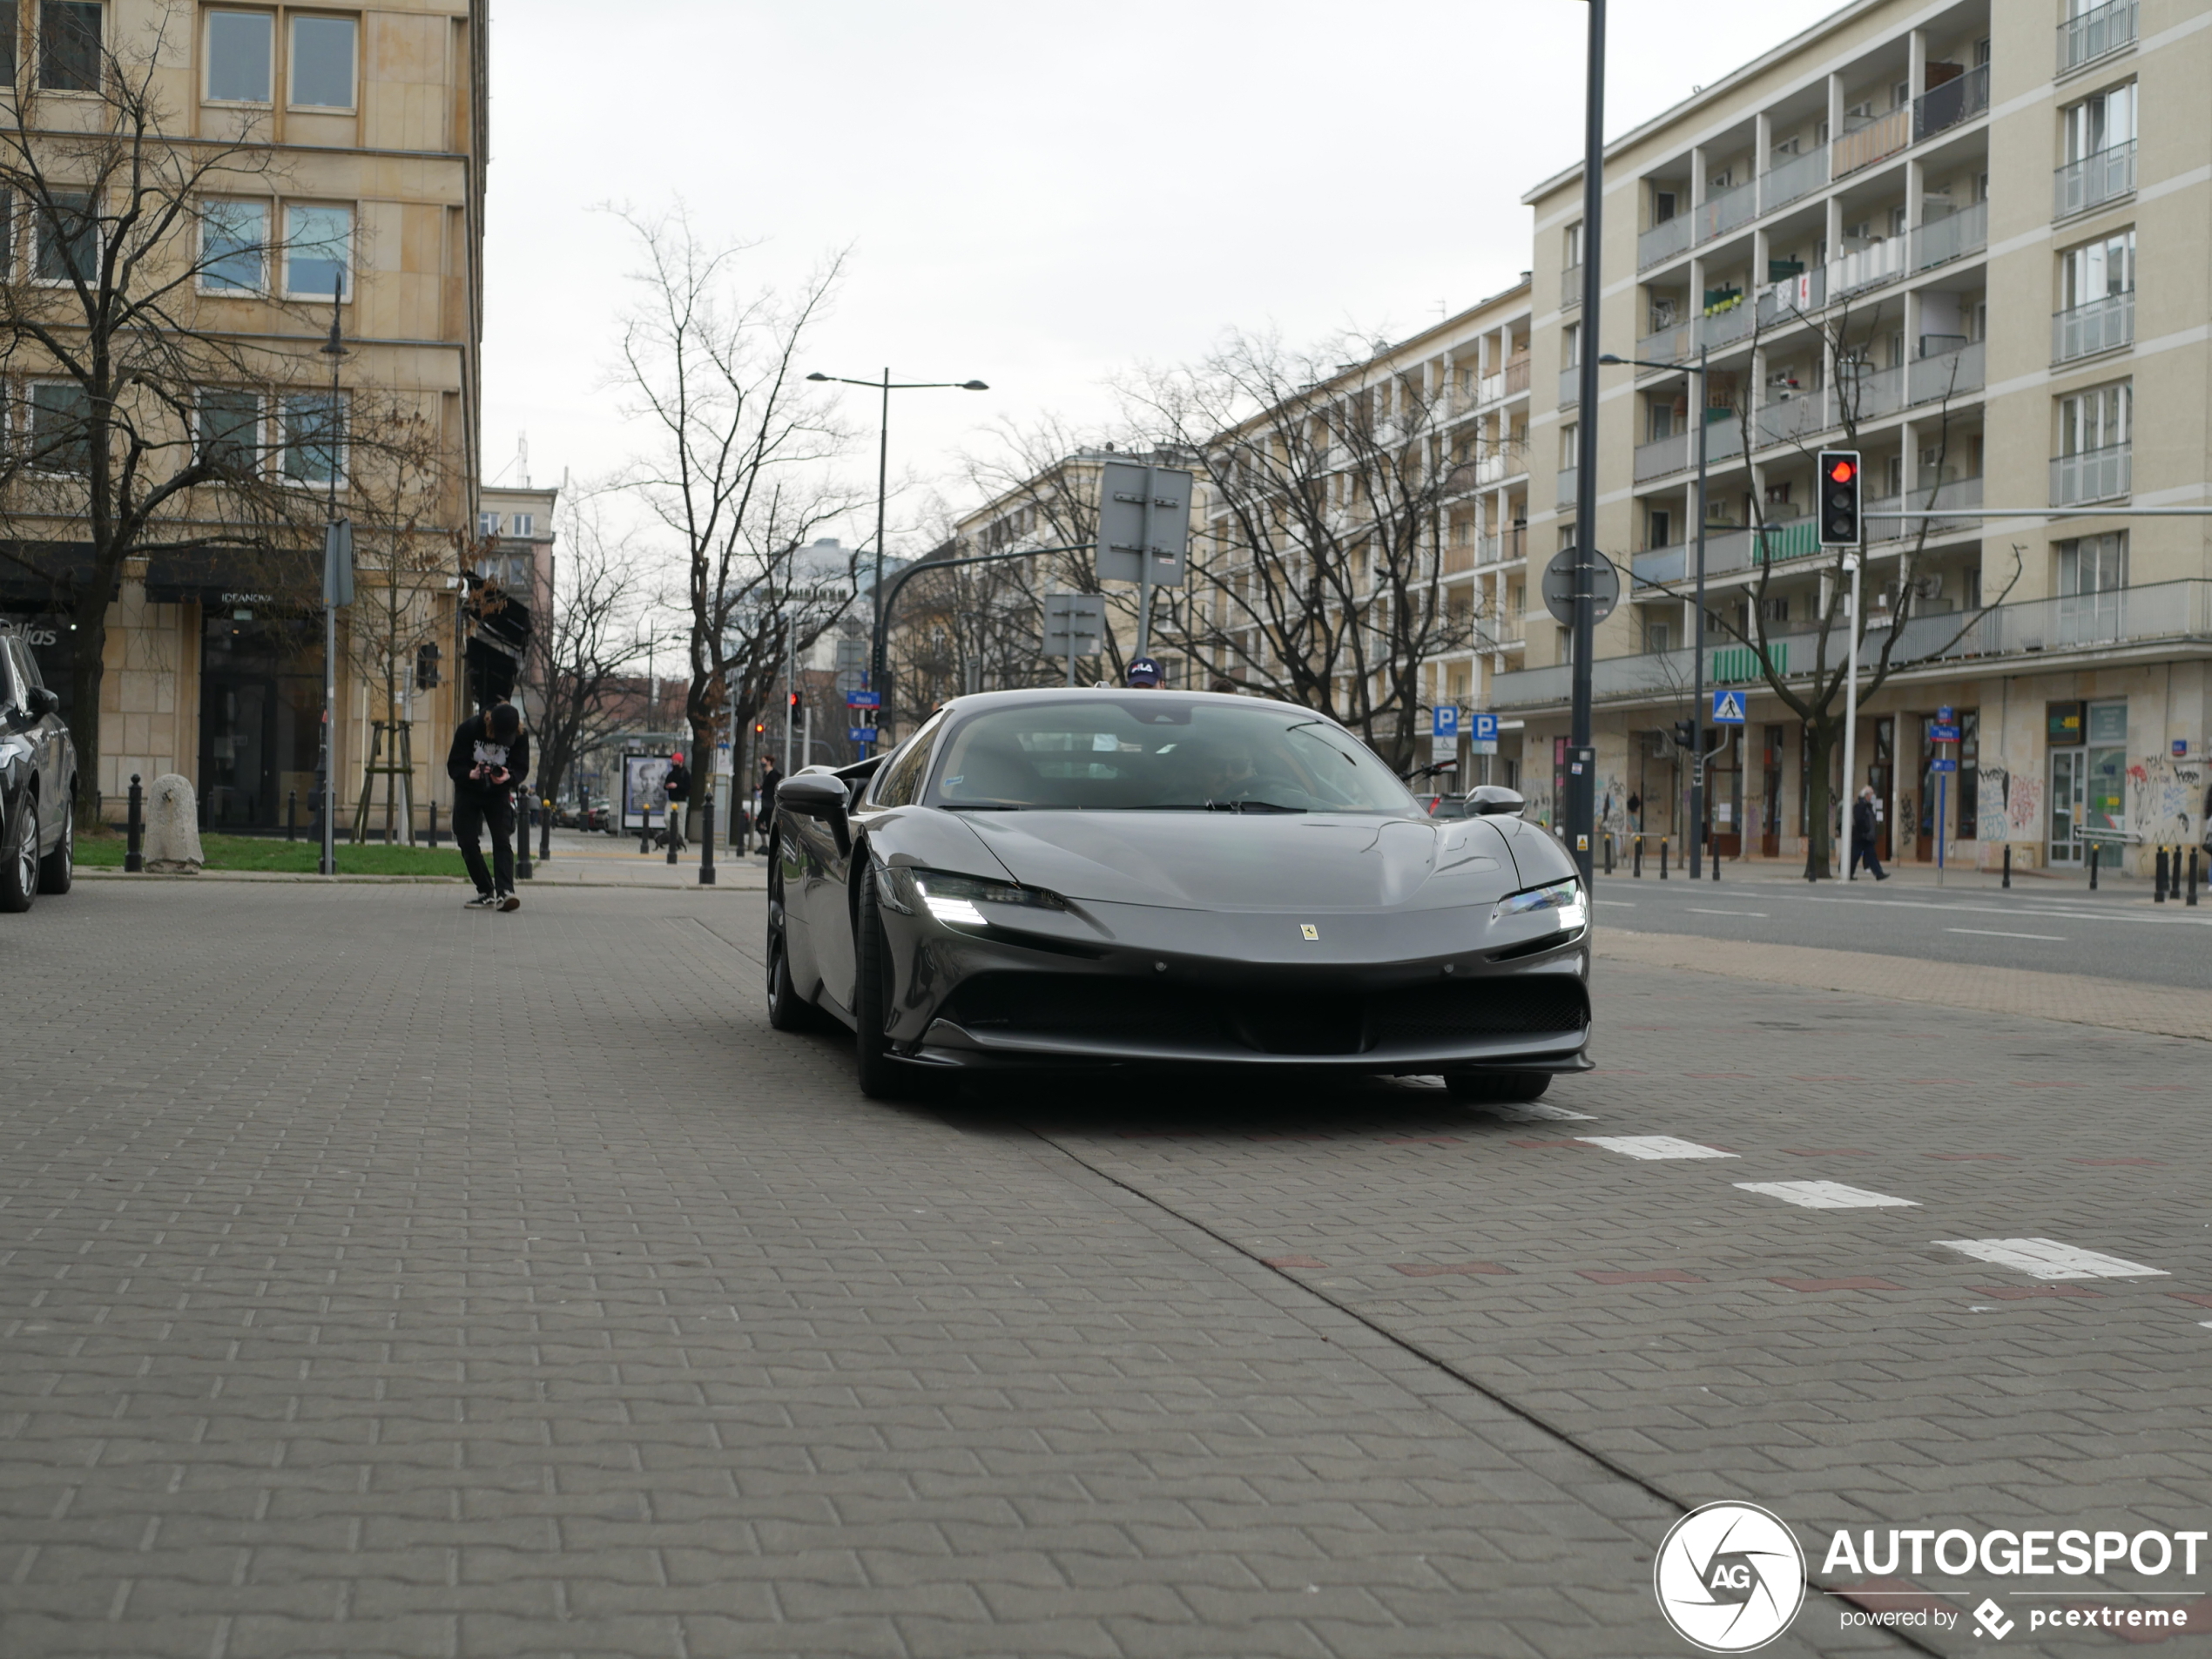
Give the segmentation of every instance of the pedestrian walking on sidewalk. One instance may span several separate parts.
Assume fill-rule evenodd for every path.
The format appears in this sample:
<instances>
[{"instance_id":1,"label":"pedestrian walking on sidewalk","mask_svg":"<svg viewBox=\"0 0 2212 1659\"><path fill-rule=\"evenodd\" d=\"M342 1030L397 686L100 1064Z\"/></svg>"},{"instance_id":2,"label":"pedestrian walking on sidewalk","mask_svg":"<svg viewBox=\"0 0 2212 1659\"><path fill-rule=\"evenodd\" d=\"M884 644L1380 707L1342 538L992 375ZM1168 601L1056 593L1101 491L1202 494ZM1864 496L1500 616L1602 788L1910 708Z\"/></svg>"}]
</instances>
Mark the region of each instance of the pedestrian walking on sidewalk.
<instances>
[{"instance_id":1,"label":"pedestrian walking on sidewalk","mask_svg":"<svg viewBox=\"0 0 2212 1659\"><path fill-rule=\"evenodd\" d=\"M462 723L454 736L447 769L455 786L453 829L467 869L477 891L469 907L511 913L520 906L514 890L514 792L528 780L530 746L517 709L502 701ZM493 864L487 869L480 842L487 826L493 839Z\"/></svg>"},{"instance_id":2,"label":"pedestrian walking on sidewalk","mask_svg":"<svg viewBox=\"0 0 2212 1659\"><path fill-rule=\"evenodd\" d=\"M768 850L768 839L773 824L775 795L784 778L772 757L764 755L762 759L763 772L759 785L759 806L755 826L761 840L761 853L765 856Z\"/></svg>"},{"instance_id":3,"label":"pedestrian walking on sidewalk","mask_svg":"<svg viewBox=\"0 0 2212 1659\"><path fill-rule=\"evenodd\" d=\"M669 803L665 846L680 853L685 846L682 830L684 809L691 791L691 776L680 752L671 754L664 781L664 791Z\"/></svg>"},{"instance_id":4,"label":"pedestrian walking on sidewalk","mask_svg":"<svg viewBox=\"0 0 2212 1659\"><path fill-rule=\"evenodd\" d=\"M1876 854L1877 820L1875 795L1871 786L1864 786L1852 807L1850 866L1847 871L1847 879L1853 879L1862 860L1878 881L1887 880Z\"/></svg>"}]
</instances>

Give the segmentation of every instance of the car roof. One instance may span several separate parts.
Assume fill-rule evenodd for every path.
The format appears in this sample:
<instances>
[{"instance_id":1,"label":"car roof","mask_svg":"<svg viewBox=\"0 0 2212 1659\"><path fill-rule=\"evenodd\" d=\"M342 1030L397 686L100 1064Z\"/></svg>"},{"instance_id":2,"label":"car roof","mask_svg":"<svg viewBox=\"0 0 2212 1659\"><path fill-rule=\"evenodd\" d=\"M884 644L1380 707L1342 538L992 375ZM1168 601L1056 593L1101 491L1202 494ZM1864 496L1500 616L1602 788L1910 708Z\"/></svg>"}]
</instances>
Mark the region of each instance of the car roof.
<instances>
[{"instance_id":1,"label":"car roof","mask_svg":"<svg viewBox=\"0 0 2212 1659\"><path fill-rule=\"evenodd\" d=\"M1305 706L1286 699L1262 695L1123 686L1044 686L967 693L947 700L941 707L947 711L971 711L979 708L1024 704L1047 704L1088 697L1123 697L1138 695L1228 705L1255 703L1301 711Z\"/></svg>"}]
</instances>

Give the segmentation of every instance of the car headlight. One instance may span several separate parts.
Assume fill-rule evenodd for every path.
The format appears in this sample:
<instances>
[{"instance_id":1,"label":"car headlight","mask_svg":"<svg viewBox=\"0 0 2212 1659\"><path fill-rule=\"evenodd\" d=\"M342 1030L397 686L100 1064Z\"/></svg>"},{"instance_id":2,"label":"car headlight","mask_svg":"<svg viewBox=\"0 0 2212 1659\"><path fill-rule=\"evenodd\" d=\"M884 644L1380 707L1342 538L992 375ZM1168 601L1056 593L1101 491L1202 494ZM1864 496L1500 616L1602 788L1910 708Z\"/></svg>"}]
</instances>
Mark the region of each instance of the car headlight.
<instances>
[{"instance_id":1,"label":"car headlight","mask_svg":"<svg viewBox=\"0 0 2212 1659\"><path fill-rule=\"evenodd\" d=\"M924 909L939 922L970 926L987 926L988 920L976 907L982 902L1055 910L1066 910L1066 900L1048 890L984 879L902 867L894 871L894 878L911 897L911 908Z\"/></svg>"},{"instance_id":2,"label":"car headlight","mask_svg":"<svg viewBox=\"0 0 2212 1659\"><path fill-rule=\"evenodd\" d=\"M1556 924L1561 931L1575 931L1587 923L1588 910L1584 894L1577 880L1570 879L1509 895L1494 905L1490 920L1494 924L1506 918L1548 911L1557 911Z\"/></svg>"}]
</instances>

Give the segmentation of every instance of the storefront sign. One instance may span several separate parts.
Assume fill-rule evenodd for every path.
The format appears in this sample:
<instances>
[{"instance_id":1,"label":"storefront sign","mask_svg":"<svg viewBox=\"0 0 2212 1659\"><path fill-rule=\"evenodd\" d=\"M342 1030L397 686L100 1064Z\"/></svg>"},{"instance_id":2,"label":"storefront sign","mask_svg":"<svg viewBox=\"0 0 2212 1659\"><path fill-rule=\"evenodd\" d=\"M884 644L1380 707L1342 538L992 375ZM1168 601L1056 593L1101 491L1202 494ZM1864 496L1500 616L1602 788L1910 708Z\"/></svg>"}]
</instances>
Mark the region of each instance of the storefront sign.
<instances>
[{"instance_id":1,"label":"storefront sign","mask_svg":"<svg viewBox=\"0 0 2212 1659\"><path fill-rule=\"evenodd\" d=\"M2084 704L2080 701L2053 702L2047 705L2047 742L2053 747L2080 745L2084 740Z\"/></svg>"}]
</instances>

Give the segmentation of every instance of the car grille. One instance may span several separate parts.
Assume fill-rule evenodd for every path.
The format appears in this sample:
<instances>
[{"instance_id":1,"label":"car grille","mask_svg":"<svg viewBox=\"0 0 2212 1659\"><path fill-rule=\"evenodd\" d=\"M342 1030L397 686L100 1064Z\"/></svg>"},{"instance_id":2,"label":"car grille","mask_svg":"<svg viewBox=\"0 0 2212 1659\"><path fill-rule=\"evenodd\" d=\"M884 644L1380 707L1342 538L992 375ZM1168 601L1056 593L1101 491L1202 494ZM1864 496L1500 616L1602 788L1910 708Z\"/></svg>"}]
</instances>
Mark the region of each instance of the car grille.
<instances>
[{"instance_id":1,"label":"car grille","mask_svg":"<svg viewBox=\"0 0 2212 1659\"><path fill-rule=\"evenodd\" d=\"M1561 974L1527 975L1367 994L1339 995L1221 993L1101 976L990 974L961 986L944 1016L981 1035L1004 1034L1045 1039L1141 1039L1174 1047L1234 1047L1275 1055L1335 1055L1486 1037L1565 1034L1580 1030L1588 1022L1587 997L1579 980Z\"/></svg>"}]
</instances>

